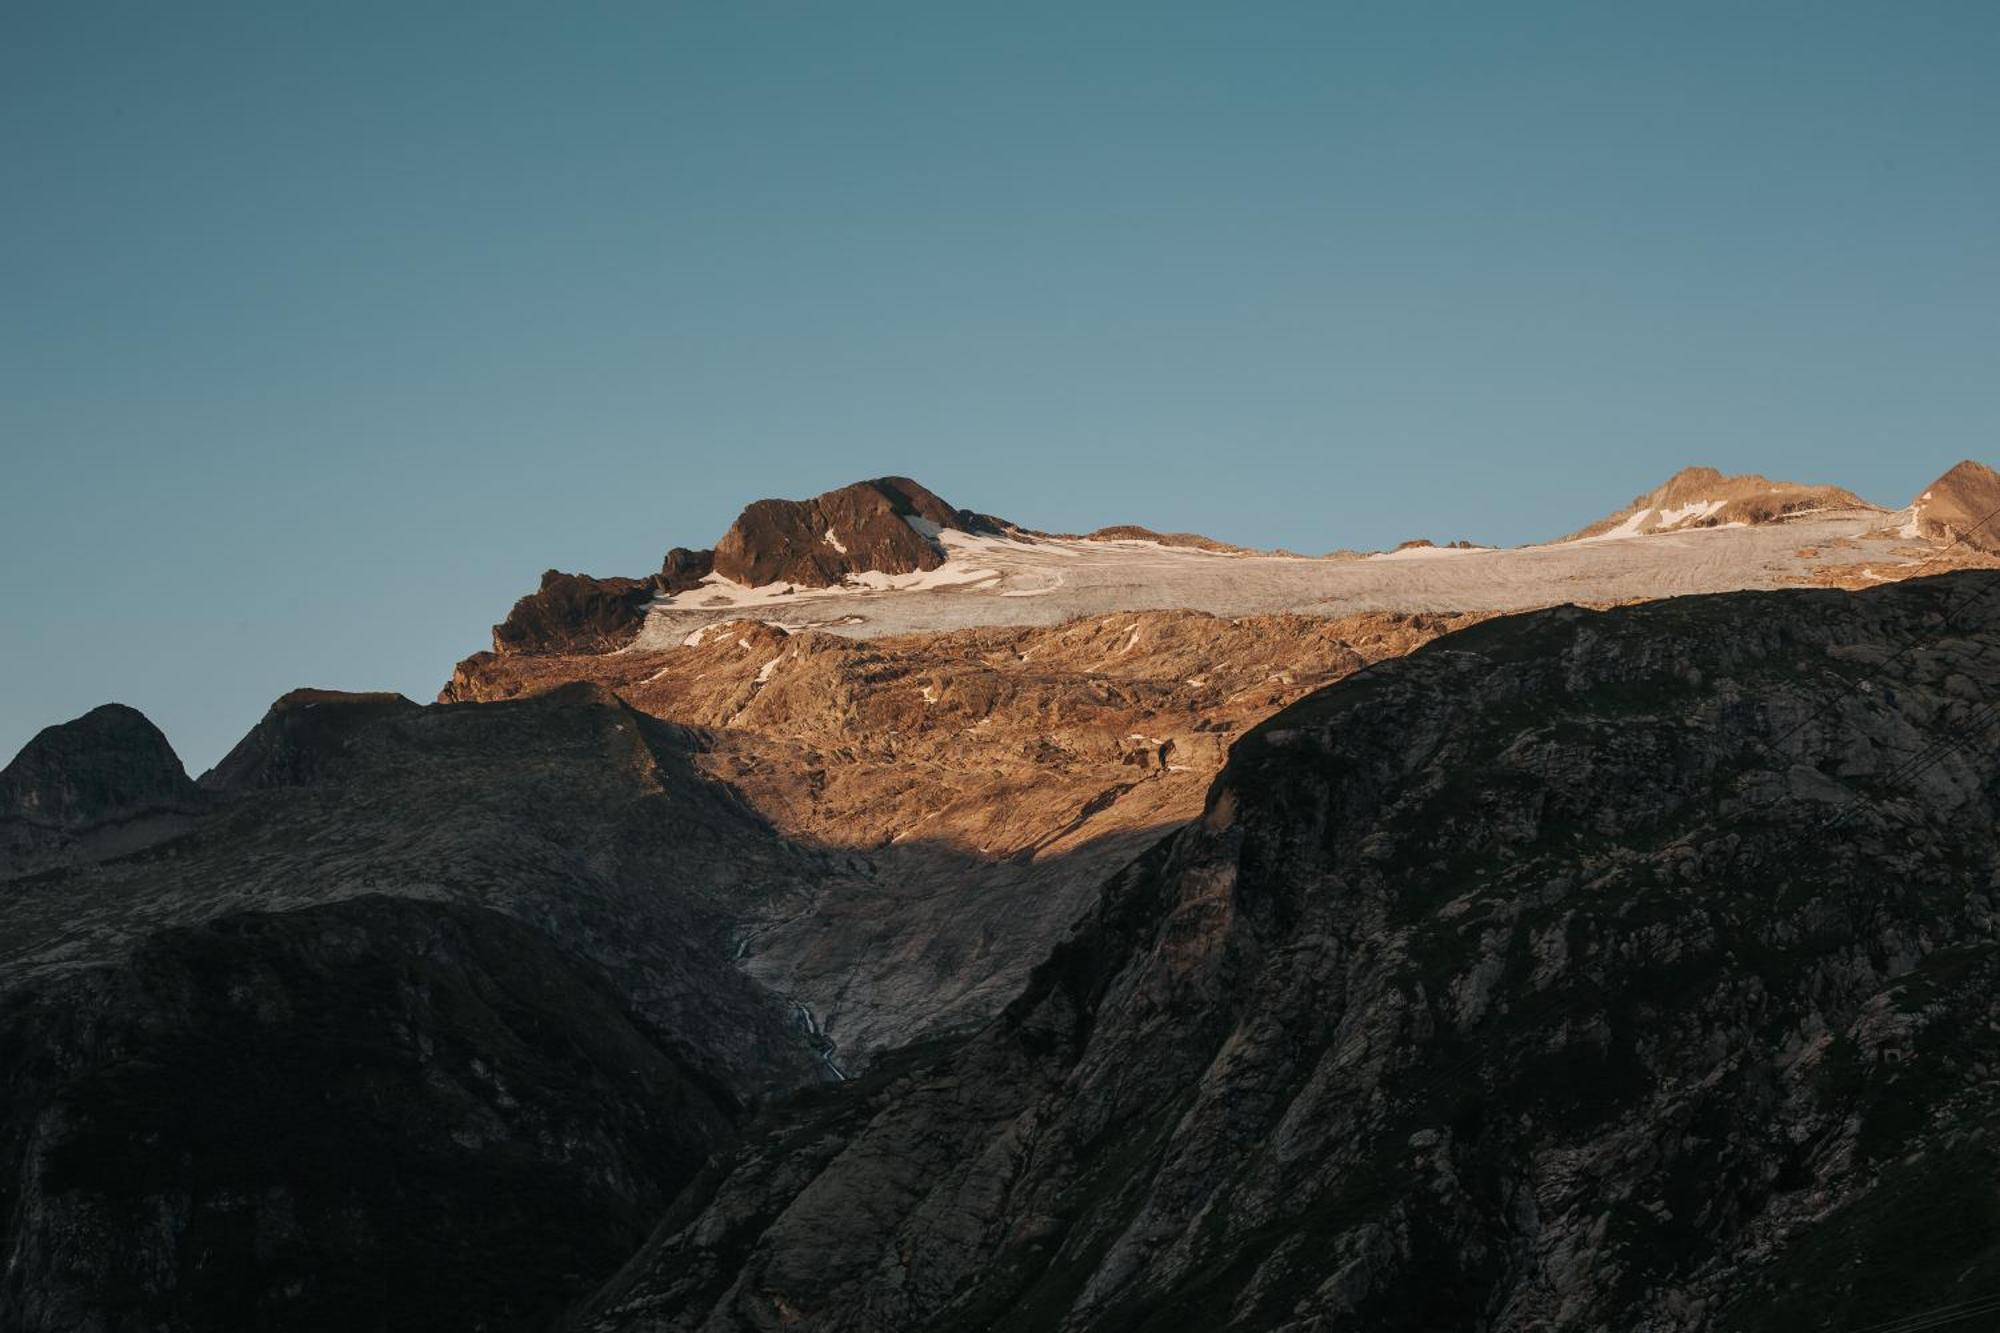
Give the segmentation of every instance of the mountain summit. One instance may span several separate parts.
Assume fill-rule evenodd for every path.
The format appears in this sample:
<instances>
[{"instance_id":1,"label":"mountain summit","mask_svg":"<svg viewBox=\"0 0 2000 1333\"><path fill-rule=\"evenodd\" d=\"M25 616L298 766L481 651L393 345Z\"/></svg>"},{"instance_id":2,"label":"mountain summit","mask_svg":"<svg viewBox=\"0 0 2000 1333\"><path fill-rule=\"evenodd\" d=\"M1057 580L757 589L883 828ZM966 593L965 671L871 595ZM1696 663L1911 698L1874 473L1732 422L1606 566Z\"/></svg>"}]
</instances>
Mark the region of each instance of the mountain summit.
<instances>
[{"instance_id":1,"label":"mountain summit","mask_svg":"<svg viewBox=\"0 0 2000 1333\"><path fill-rule=\"evenodd\" d=\"M920 484L906 477L882 477L849 485L804 501L764 499L747 506L713 551L714 574L750 588L783 582L814 588L838 586L851 575L874 571L894 575L938 569L947 557L936 537L947 529L982 535L999 535L1007 529L1000 521L952 506Z\"/></svg>"},{"instance_id":2,"label":"mountain summit","mask_svg":"<svg viewBox=\"0 0 2000 1333\"><path fill-rule=\"evenodd\" d=\"M538 590L518 600L506 620L494 627L494 652L612 651L632 643L655 596L681 593L718 580L752 589L781 585L810 589L840 587L858 574L915 574L940 568L948 557L938 538L946 529L974 535L1002 535L1013 529L1002 520L955 507L911 478L888 476L851 484L805 500L763 499L748 504L713 549L671 548L658 574L639 579L547 571Z\"/></svg>"},{"instance_id":3,"label":"mountain summit","mask_svg":"<svg viewBox=\"0 0 2000 1333\"><path fill-rule=\"evenodd\" d=\"M1701 528L1759 525L1819 511L1866 510L1877 508L1842 487L1774 481L1758 474L1726 475L1712 467L1685 467L1657 489L1635 498L1629 505L1562 540L1575 541L1633 536Z\"/></svg>"},{"instance_id":4,"label":"mountain summit","mask_svg":"<svg viewBox=\"0 0 2000 1333\"><path fill-rule=\"evenodd\" d=\"M1899 517L1903 518L1901 536L1962 543L1980 551L2000 551L2000 472L1976 461L1964 460L1955 465L1925 489Z\"/></svg>"}]
</instances>

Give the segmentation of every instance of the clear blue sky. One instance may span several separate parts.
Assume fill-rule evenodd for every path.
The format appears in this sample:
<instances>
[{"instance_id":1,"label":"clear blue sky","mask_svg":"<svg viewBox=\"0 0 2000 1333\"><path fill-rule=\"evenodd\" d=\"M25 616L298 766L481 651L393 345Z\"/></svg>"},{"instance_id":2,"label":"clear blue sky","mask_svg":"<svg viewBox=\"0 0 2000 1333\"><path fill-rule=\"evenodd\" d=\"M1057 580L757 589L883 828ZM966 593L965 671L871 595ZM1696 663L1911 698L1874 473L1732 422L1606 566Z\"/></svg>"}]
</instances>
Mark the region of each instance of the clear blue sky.
<instances>
[{"instance_id":1,"label":"clear blue sky","mask_svg":"<svg viewBox=\"0 0 2000 1333\"><path fill-rule=\"evenodd\" d=\"M642 575L670 544L708 545L746 501L902 471L964 504L1055 529L1129 521L1311 551L1419 536L1521 542L1576 528L1689 462L1846 485L1894 504L1953 461L2000 452L2000 6L1991 3L937 4L88 3L5 0L0 17L0 761L40 727L114 698L146 710L199 771L289 686L395 688L425 699L545 567Z\"/></svg>"}]
</instances>

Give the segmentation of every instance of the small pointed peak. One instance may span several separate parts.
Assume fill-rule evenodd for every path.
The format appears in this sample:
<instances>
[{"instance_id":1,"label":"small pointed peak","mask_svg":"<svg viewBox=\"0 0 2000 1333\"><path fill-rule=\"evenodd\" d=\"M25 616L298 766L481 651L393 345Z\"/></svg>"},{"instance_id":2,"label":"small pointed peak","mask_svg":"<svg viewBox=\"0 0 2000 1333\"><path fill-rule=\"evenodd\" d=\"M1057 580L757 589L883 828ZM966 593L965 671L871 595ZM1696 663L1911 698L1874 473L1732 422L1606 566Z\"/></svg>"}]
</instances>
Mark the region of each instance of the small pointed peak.
<instances>
[{"instance_id":1,"label":"small pointed peak","mask_svg":"<svg viewBox=\"0 0 2000 1333\"><path fill-rule=\"evenodd\" d=\"M1949 469L1933 483L1933 488L1959 484L2000 484L2000 472L1976 460L1964 459Z\"/></svg>"},{"instance_id":2,"label":"small pointed peak","mask_svg":"<svg viewBox=\"0 0 2000 1333\"><path fill-rule=\"evenodd\" d=\"M159 809L192 809L199 795L165 736L141 711L119 703L107 703L67 722L42 729L0 773L0 817L10 816L53 827L76 828Z\"/></svg>"},{"instance_id":3,"label":"small pointed peak","mask_svg":"<svg viewBox=\"0 0 2000 1333\"><path fill-rule=\"evenodd\" d=\"M1906 511L1910 519L1901 532L1905 537L1922 537L1966 546L1983 551L2000 551L2000 473L1982 463L1969 459L1960 461L1925 488Z\"/></svg>"}]
</instances>

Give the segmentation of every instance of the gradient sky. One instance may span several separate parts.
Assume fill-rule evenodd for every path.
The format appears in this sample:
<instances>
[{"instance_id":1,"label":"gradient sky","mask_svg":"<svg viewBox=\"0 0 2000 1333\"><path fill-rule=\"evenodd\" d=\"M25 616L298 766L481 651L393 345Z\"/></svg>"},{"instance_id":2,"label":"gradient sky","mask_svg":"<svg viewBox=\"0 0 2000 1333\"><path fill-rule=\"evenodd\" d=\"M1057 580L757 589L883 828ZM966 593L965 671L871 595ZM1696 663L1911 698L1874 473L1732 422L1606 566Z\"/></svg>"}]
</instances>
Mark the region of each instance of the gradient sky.
<instances>
[{"instance_id":1,"label":"gradient sky","mask_svg":"<svg viewBox=\"0 0 2000 1333\"><path fill-rule=\"evenodd\" d=\"M2000 457L2000 6L1991 3L951 4L88 3L0 3L0 760L46 725L113 698L146 710L198 772L290 687L394 688L426 700L545 567L643 575L670 544L710 545L745 502L901 471L960 503L1057 530L1128 521L1310 551L1427 536L1518 543L1573 530L1691 462L1847 486L1896 505L1959 457Z\"/></svg>"}]
</instances>

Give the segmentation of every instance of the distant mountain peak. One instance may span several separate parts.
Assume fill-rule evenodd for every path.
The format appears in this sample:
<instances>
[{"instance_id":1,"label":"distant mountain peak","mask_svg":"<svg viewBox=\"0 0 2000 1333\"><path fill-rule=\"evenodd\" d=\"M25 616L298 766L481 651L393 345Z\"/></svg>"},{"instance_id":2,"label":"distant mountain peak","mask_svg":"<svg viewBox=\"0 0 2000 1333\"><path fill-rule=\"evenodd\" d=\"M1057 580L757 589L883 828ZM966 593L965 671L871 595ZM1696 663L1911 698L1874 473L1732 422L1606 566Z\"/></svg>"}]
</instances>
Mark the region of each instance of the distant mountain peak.
<instances>
[{"instance_id":1,"label":"distant mountain peak","mask_svg":"<svg viewBox=\"0 0 2000 1333\"><path fill-rule=\"evenodd\" d=\"M1808 513L1841 510L1866 510L1878 508L1842 487L1772 480L1759 474L1728 475L1710 466L1691 466L1682 468L1655 490L1636 497L1628 506L1563 539L1567 541L1599 540L1728 526L1748 526L1781 521Z\"/></svg>"},{"instance_id":2,"label":"distant mountain peak","mask_svg":"<svg viewBox=\"0 0 2000 1333\"><path fill-rule=\"evenodd\" d=\"M37 734L0 774L0 816L50 828L77 829L153 811L194 808L200 796L165 736L142 712L119 703L108 703L68 722L47 727Z\"/></svg>"},{"instance_id":3,"label":"distant mountain peak","mask_svg":"<svg viewBox=\"0 0 2000 1333\"><path fill-rule=\"evenodd\" d=\"M2000 474L1986 464L1963 459L1935 480L1899 515L1901 536L1958 543L1987 552L2000 551Z\"/></svg>"},{"instance_id":4,"label":"distant mountain peak","mask_svg":"<svg viewBox=\"0 0 2000 1333\"><path fill-rule=\"evenodd\" d=\"M993 536L1006 529L1000 521L953 506L921 484L907 477L888 476L850 484L806 500L764 499L748 505L714 549L713 573L750 588L783 582L810 588L838 586L849 576L869 571L894 575L927 571L943 565L946 555L937 538L946 529Z\"/></svg>"},{"instance_id":5,"label":"distant mountain peak","mask_svg":"<svg viewBox=\"0 0 2000 1333\"><path fill-rule=\"evenodd\" d=\"M506 620L494 627L494 652L608 652L631 643L654 597L685 592L716 579L751 588L785 585L808 589L836 587L869 572L898 576L938 569L948 557L939 537L946 530L992 536L1018 531L1004 520L953 506L911 477L883 476L850 484L805 500L763 499L748 504L712 549L671 548L659 573L644 578L606 577L547 570L538 589L518 600Z\"/></svg>"}]
</instances>

